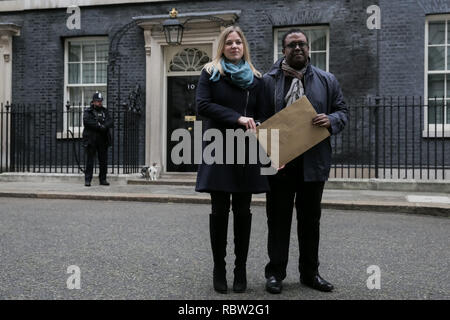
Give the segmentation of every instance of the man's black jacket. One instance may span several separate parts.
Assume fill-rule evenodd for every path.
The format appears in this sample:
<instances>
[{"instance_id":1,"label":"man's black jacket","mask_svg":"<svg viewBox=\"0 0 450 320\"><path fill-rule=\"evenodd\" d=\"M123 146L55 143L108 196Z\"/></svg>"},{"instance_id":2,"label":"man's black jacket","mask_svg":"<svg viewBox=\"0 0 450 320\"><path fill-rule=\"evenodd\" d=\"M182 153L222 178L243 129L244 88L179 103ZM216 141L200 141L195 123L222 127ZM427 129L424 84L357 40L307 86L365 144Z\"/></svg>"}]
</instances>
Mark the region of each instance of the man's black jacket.
<instances>
[{"instance_id":1,"label":"man's black jacket","mask_svg":"<svg viewBox=\"0 0 450 320\"><path fill-rule=\"evenodd\" d=\"M305 94L315 109L317 113L323 113L327 114L331 124L329 131L333 135L337 134L343 130L348 120L348 112L346 104L344 101L340 86L335 76L308 64L304 77L304 84ZM307 151L303 155L304 173L304 181L327 181L331 165L332 147L329 137ZM284 92L285 77L281 68L282 58L274 63L270 71L264 75L265 92L266 102L263 107L267 108L264 113L270 116L280 111L284 106Z\"/></svg>"}]
</instances>

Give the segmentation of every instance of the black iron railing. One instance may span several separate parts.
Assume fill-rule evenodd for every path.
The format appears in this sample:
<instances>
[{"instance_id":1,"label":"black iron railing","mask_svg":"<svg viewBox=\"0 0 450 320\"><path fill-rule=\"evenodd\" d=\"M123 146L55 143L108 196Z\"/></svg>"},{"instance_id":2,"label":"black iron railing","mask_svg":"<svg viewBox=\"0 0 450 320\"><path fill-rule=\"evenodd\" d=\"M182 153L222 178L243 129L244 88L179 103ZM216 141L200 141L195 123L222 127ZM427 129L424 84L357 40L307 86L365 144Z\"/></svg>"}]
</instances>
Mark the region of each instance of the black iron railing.
<instances>
[{"instance_id":1,"label":"black iron railing","mask_svg":"<svg viewBox=\"0 0 450 320\"><path fill-rule=\"evenodd\" d=\"M85 166L85 154L82 139L83 126L82 122L84 106L68 105L64 107L46 104L6 104L0 106L0 154L0 172L30 172L53 173L82 173ZM111 131L112 145L108 151L108 172L113 173L138 173L143 163L139 138L141 112L124 105L119 108L115 106L109 107L109 112L114 121L114 127Z\"/></svg>"},{"instance_id":2,"label":"black iron railing","mask_svg":"<svg viewBox=\"0 0 450 320\"><path fill-rule=\"evenodd\" d=\"M348 99L347 103L349 108L349 121L344 131L340 134L332 137L331 142L333 149L333 165L330 176L337 178L369 178L392 179L450 179L450 108L445 110L444 100L436 98L430 99L425 104L422 97L383 97L381 98L356 98Z\"/></svg>"},{"instance_id":3,"label":"black iron railing","mask_svg":"<svg viewBox=\"0 0 450 320\"><path fill-rule=\"evenodd\" d=\"M442 99L434 98L425 103L421 97L395 98L386 97L378 99L360 98L352 98L347 100L349 111L349 121L343 132L330 138L333 151L333 164L331 172L331 178L428 179L450 180L450 109L446 109ZM0 105L0 172L30 172L81 173L85 163L85 156L82 144L82 119L83 107L77 106L58 107L49 105ZM112 137L112 146L109 150L108 164L110 173L138 173L144 162L144 146L143 138L145 129L138 109L126 106L111 106L109 111L114 120L114 127L111 131Z\"/></svg>"}]
</instances>

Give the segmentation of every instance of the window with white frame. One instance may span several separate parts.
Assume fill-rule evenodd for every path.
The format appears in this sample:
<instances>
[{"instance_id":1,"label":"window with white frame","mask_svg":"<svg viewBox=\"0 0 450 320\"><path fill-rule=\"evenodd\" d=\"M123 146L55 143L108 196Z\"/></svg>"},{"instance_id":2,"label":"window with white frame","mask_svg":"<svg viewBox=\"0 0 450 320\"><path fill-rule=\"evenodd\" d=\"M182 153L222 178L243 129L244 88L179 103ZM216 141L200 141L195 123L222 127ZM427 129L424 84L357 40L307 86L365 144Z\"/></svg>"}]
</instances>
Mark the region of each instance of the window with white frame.
<instances>
[{"instance_id":1,"label":"window with white frame","mask_svg":"<svg viewBox=\"0 0 450 320\"><path fill-rule=\"evenodd\" d=\"M65 90L64 105L68 101L71 106L70 111L64 119L64 129L71 128L75 131L83 126L82 121L82 113L85 107L89 106L93 95L97 90L104 96L103 105L107 106L107 98L106 94L107 86L107 69L109 45L107 37L86 37L84 38L74 38L66 39L65 44Z\"/></svg>"},{"instance_id":2,"label":"window with white frame","mask_svg":"<svg viewBox=\"0 0 450 320\"><path fill-rule=\"evenodd\" d=\"M274 59L275 61L283 56L282 49L282 39L284 34L291 29L299 29L305 32L309 42L309 52L311 60L311 64L323 70L328 71L329 69L329 30L328 26L312 26L308 27L304 26L290 26L292 27L274 28Z\"/></svg>"},{"instance_id":3,"label":"window with white frame","mask_svg":"<svg viewBox=\"0 0 450 320\"><path fill-rule=\"evenodd\" d=\"M425 46L425 94L427 105L425 116L426 125L428 125L426 131L434 134L434 132L450 131L450 110L449 106L450 96L450 16L429 16L426 21Z\"/></svg>"}]
</instances>

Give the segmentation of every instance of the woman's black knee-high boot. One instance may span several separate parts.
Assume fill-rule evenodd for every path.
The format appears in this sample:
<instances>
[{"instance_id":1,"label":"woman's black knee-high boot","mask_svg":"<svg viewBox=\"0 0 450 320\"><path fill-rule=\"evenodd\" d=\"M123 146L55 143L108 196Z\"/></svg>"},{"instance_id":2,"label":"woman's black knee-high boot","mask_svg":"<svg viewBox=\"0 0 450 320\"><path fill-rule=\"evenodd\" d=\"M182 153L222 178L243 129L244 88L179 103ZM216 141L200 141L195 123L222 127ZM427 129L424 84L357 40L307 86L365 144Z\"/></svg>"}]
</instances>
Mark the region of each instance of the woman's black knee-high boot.
<instances>
[{"instance_id":1,"label":"woman's black knee-high boot","mask_svg":"<svg viewBox=\"0 0 450 320\"><path fill-rule=\"evenodd\" d=\"M214 265L213 274L213 281L214 289L218 292L223 293L227 293L227 287L225 261L227 241L228 218L228 214L224 215L218 214L210 214L210 234L211 244L213 256Z\"/></svg>"},{"instance_id":2,"label":"woman's black knee-high boot","mask_svg":"<svg viewBox=\"0 0 450 320\"><path fill-rule=\"evenodd\" d=\"M236 261L235 259L235 263L233 289L234 292L241 293L245 291L247 287L246 269L246 265L249 247L250 236L251 230L251 225L252 215L248 212L244 213L235 213L233 227L234 225L234 238Z\"/></svg>"}]
</instances>

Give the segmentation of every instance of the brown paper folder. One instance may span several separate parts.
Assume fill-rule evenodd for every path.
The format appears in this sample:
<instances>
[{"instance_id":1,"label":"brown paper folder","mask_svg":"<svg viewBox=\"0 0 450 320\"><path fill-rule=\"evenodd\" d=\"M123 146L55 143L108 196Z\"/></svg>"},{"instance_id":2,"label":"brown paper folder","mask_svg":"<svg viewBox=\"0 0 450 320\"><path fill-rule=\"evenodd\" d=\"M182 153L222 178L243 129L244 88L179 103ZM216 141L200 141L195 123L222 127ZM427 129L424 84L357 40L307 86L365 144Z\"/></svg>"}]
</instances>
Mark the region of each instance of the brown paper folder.
<instances>
[{"instance_id":1,"label":"brown paper folder","mask_svg":"<svg viewBox=\"0 0 450 320\"><path fill-rule=\"evenodd\" d=\"M330 135L329 131L323 127L312 126L312 120L317 114L315 110L305 95L304 96L277 113L257 127L257 134L258 140L270 157L273 163L273 167L277 165L276 152L278 152L278 159L279 157L278 167L283 166L326 138ZM279 129L279 148L276 148L276 143L272 149L271 138L273 129ZM267 137L259 131L266 129Z\"/></svg>"}]
</instances>

